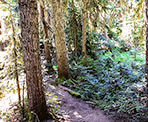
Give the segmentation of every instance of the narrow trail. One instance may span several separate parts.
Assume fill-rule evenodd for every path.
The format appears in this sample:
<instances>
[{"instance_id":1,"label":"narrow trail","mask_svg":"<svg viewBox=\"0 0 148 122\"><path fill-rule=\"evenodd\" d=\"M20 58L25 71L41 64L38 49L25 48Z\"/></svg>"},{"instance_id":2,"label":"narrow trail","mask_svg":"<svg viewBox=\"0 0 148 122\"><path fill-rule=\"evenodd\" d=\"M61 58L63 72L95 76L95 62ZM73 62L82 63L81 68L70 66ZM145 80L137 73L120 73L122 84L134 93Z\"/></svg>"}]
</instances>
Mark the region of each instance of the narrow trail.
<instances>
[{"instance_id":1,"label":"narrow trail","mask_svg":"<svg viewBox=\"0 0 148 122\"><path fill-rule=\"evenodd\" d=\"M52 92L54 92L57 97L60 101L61 102L60 107L60 112L61 110L64 114L63 117L64 119L60 122L115 122L110 118L109 118L105 115L104 115L103 111L102 111L98 108L93 108L88 104L86 102L72 96L66 91L63 88L65 87L61 86L55 86L53 90L53 87L47 87L49 88L45 90L51 90L52 88ZM51 98L47 97L49 98L47 99L53 99Z\"/></svg>"},{"instance_id":2,"label":"narrow trail","mask_svg":"<svg viewBox=\"0 0 148 122\"><path fill-rule=\"evenodd\" d=\"M73 97L67 92L66 92L63 90L59 88L61 91L61 92L63 95L61 107L62 110L66 111L67 115L67 120L64 122L114 122L111 120L109 120L109 118L103 114L103 113L99 108L95 109L93 109L90 105L79 99L77 99Z\"/></svg>"}]
</instances>

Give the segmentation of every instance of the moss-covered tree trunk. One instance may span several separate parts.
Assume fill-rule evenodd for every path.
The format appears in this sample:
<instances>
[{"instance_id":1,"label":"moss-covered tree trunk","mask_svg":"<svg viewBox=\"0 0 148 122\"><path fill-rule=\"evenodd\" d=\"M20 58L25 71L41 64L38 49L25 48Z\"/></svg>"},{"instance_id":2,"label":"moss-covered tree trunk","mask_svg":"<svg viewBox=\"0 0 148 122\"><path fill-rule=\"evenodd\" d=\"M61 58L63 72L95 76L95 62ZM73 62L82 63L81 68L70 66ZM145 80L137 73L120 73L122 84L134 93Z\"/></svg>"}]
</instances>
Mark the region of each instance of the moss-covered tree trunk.
<instances>
[{"instance_id":1,"label":"moss-covered tree trunk","mask_svg":"<svg viewBox=\"0 0 148 122\"><path fill-rule=\"evenodd\" d=\"M148 94L148 0L145 0L146 10L146 74L147 88L147 96ZM148 106L148 99L147 101L147 108Z\"/></svg>"},{"instance_id":2,"label":"moss-covered tree trunk","mask_svg":"<svg viewBox=\"0 0 148 122\"><path fill-rule=\"evenodd\" d=\"M29 112L33 113L35 113L31 115L35 115L35 114L39 117L40 121L44 120L48 118L48 114L47 109L44 92L43 93L43 88L41 72L40 55L39 42L38 17L39 16L37 8L37 1L35 0L18 0L20 13L21 29L22 41L24 57L25 70L26 74L26 78L27 90L28 100Z\"/></svg>"},{"instance_id":3,"label":"moss-covered tree trunk","mask_svg":"<svg viewBox=\"0 0 148 122\"><path fill-rule=\"evenodd\" d=\"M67 50L65 37L64 26L64 22L63 7L62 0L52 0L53 13L54 21L54 25L55 37L56 47L56 51L58 66L58 77L61 78L69 78L69 70L68 59Z\"/></svg>"}]
</instances>

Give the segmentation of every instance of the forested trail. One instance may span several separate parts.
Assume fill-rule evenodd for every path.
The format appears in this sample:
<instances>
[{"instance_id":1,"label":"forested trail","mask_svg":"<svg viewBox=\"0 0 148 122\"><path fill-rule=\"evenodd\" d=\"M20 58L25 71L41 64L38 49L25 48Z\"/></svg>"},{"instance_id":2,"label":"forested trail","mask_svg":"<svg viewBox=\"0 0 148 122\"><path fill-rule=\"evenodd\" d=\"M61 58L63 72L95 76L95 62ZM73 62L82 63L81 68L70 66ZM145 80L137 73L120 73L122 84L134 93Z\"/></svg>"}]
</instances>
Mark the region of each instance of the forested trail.
<instances>
[{"instance_id":1,"label":"forested trail","mask_svg":"<svg viewBox=\"0 0 148 122\"><path fill-rule=\"evenodd\" d=\"M103 111L102 111L98 108L94 108L84 101L75 97L74 97L67 92L65 87L58 85L60 86L50 86L49 84L47 90L46 88L47 94L52 93L53 93L53 95L47 98L50 100L56 95L57 100L60 101L60 106L59 108L62 113L63 118L64 119L60 121L62 122L114 122L113 120L105 115L104 115Z\"/></svg>"},{"instance_id":2,"label":"forested trail","mask_svg":"<svg viewBox=\"0 0 148 122\"><path fill-rule=\"evenodd\" d=\"M96 108L93 107L89 104L84 101L73 96L67 92L68 90L69 89L60 85L57 86L52 84L55 82L56 76L57 75L53 76L55 75L50 76L43 71L43 82L45 87L46 99L50 109L50 105L56 104L57 106L57 108L59 108L60 115L62 119L60 122L116 122L111 118L107 117L103 112L103 111L98 108L94 107ZM17 103L17 94L11 93L13 94L8 95L3 98L0 103L1 112L8 114L9 113L8 111L12 112L13 110L10 111L11 106L16 103ZM15 117L13 118L11 115L12 122L14 120L18 120L19 122L19 118ZM1 117L0 121L2 121L6 119L2 118ZM2 106L6 106L3 109L2 111ZM57 101L59 103L61 104L57 104ZM51 122L55 122L57 121L53 121ZM5 102L7 101L8 103ZM51 102L52 101L54 102Z\"/></svg>"}]
</instances>

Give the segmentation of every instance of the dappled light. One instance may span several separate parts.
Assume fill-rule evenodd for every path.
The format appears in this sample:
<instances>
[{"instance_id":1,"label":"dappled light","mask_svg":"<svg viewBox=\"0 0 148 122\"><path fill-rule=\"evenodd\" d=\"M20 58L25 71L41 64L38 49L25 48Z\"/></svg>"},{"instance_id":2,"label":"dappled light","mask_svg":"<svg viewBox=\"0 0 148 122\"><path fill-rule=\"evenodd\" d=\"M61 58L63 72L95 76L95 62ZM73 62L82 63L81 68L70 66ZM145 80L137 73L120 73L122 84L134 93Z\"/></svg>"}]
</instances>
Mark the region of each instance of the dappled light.
<instances>
[{"instance_id":1,"label":"dappled light","mask_svg":"<svg viewBox=\"0 0 148 122\"><path fill-rule=\"evenodd\" d=\"M73 114L74 114L76 118L82 118L82 117L79 113L75 111Z\"/></svg>"},{"instance_id":2,"label":"dappled light","mask_svg":"<svg viewBox=\"0 0 148 122\"><path fill-rule=\"evenodd\" d=\"M148 122L148 47L148 0L38 0L0 0L0 122Z\"/></svg>"}]
</instances>

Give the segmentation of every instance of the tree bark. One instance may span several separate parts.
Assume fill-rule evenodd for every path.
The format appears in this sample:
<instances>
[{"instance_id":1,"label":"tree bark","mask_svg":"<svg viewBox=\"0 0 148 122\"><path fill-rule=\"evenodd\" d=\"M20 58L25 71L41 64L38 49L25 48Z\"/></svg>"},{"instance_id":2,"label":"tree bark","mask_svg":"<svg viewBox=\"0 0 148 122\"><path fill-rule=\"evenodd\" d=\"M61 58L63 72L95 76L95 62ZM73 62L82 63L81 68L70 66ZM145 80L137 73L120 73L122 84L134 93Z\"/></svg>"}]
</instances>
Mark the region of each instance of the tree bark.
<instances>
[{"instance_id":1,"label":"tree bark","mask_svg":"<svg viewBox=\"0 0 148 122\"><path fill-rule=\"evenodd\" d=\"M31 113L35 113L35 115L37 115L40 120L40 121L45 120L48 118L48 114L47 109L44 92L43 93L43 88L41 72L40 55L39 42L38 17L39 16L37 8L37 1L35 0L18 0L20 13L21 28L22 44L23 45L24 61L25 66L26 78L27 90L28 100L29 112Z\"/></svg>"},{"instance_id":2,"label":"tree bark","mask_svg":"<svg viewBox=\"0 0 148 122\"><path fill-rule=\"evenodd\" d=\"M73 19L72 17L73 21L73 27L72 31L73 39L74 43L73 41L74 47L74 54L76 57L77 59L78 55L78 47L77 40L78 42L77 37L77 29L76 16L77 15L73 14ZM72 0L71 6L73 11L75 11L75 3L74 2L76 1Z\"/></svg>"},{"instance_id":3,"label":"tree bark","mask_svg":"<svg viewBox=\"0 0 148 122\"><path fill-rule=\"evenodd\" d=\"M86 36L87 28L87 20L88 14L86 8L87 10L87 5L88 1L87 0L83 0L83 4L82 13L82 55L84 58L87 54L86 49L86 42L87 34Z\"/></svg>"},{"instance_id":4,"label":"tree bark","mask_svg":"<svg viewBox=\"0 0 148 122\"><path fill-rule=\"evenodd\" d=\"M46 40L44 43L45 58L47 61L47 63L51 64L50 65L48 68L49 71L52 71L53 70L52 65L52 59L51 55L50 46L49 40ZM48 39L49 39L48 31L48 27L46 26L48 26L46 21L45 18L45 14L44 9L45 9L41 4L40 6L41 20L42 20L43 26L45 37L43 38Z\"/></svg>"},{"instance_id":5,"label":"tree bark","mask_svg":"<svg viewBox=\"0 0 148 122\"><path fill-rule=\"evenodd\" d=\"M146 10L146 74L147 88L147 96L148 94L148 0L145 0L145 2L146 8L145 6ZM148 99L147 101L147 108L148 106Z\"/></svg>"},{"instance_id":6,"label":"tree bark","mask_svg":"<svg viewBox=\"0 0 148 122\"><path fill-rule=\"evenodd\" d=\"M54 25L55 37L56 47L56 51L58 66L58 77L61 78L69 78L69 70L68 59L67 50L65 37L64 26L64 20L63 9L62 0L52 0L53 11L54 21Z\"/></svg>"}]
</instances>

